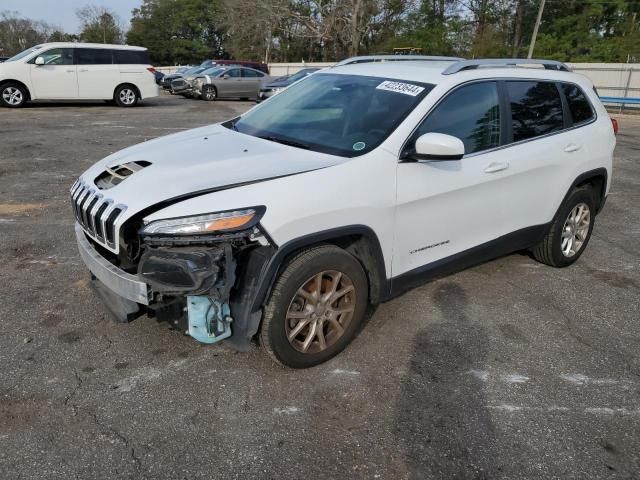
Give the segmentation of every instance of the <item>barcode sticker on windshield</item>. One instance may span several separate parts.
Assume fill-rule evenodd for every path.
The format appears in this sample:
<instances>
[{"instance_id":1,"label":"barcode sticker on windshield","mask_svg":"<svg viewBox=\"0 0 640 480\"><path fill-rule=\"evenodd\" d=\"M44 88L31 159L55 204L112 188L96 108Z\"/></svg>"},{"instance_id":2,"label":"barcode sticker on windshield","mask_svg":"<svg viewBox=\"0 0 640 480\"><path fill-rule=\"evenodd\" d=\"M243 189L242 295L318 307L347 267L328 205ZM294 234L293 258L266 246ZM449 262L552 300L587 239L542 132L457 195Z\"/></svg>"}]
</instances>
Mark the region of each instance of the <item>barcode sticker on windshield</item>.
<instances>
[{"instance_id":1,"label":"barcode sticker on windshield","mask_svg":"<svg viewBox=\"0 0 640 480\"><path fill-rule=\"evenodd\" d=\"M400 93L408 95L415 96L419 95L424 89L424 88L417 85L402 82L390 81L384 81L375 88L378 89Z\"/></svg>"}]
</instances>

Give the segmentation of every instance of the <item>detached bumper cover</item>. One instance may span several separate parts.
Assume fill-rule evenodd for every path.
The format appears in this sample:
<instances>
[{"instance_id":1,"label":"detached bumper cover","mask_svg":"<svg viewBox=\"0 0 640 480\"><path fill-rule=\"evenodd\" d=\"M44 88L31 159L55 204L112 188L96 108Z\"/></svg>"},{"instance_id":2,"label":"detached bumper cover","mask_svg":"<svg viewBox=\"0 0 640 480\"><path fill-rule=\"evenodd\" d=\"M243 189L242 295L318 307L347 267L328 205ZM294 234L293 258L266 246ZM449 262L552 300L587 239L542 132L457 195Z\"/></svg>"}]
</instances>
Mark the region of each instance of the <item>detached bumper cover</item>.
<instances>
[{"instance_id":1,"label":"detached bumper cover","mask_svg":"<svg viewBox=\"0 0 640 480\"><path fill-rule=\"evenodd\" d=\"M109 290L123 298L145 305L149 305L149 296L147 284L139 280L137 276L129 274L118 268L100 255L87 239L81 226L76 223L75 228L76 238L80 255L83 261L92 274L106 286Z\"/></svg>"}]
</instances>

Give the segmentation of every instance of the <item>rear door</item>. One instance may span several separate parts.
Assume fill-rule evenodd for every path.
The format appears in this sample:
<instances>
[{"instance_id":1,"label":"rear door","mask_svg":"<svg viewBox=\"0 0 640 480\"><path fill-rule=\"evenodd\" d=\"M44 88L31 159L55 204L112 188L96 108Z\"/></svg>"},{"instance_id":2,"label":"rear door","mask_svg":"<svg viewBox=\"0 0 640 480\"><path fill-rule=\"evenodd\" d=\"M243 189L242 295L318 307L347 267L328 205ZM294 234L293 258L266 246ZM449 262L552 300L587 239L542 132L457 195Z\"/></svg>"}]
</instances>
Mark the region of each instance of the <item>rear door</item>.
<instances>
[{"instance_id":1,"label":"rear door","mask_svg":"<svg viewBox=\"0 0 640 480\"><path fill-rule=\"evenodd\" d=\"M247 68L243 68L242 71L242 97L245 97L253 99L257 98L258 93L260 89L262 82L265 76L262 72L255 70Z\"/></svg>"},{"instance_id":2,"label":"rear door","mask_svg":"<svg viewBox=\"0 0 640 480\"><path fill-rule=\"evenodd\" d=\"M78 86L76 66L74 63L74 49L70 48L53 48L42 53L35 58L41 57L44 59L44 65L35 65L35 59L29 61L29 65L34 98L43 99L74 99L78 97Z\"/></svg>"},{"instance_id":3,"label":"rear door","mask_svg":"<svg viewBox=\"0 0 640 480\"><path fill-rule=\"evenodd\" d=\"M109 99L113 98L115 89L120 82L120 72L118 66L113 64L113 53L111 49L88 48L76 48L76 60L78 71L79 98L84 99Z\"/></svg>"}]
</instances>

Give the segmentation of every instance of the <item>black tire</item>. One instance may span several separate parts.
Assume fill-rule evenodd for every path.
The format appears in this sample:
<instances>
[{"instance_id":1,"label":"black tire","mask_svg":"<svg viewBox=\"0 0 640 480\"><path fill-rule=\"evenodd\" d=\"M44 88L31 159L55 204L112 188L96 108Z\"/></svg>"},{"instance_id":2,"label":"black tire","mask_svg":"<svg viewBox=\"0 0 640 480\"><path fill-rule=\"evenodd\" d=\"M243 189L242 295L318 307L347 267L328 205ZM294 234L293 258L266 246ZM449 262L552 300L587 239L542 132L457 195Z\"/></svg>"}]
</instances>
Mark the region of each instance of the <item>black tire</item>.
<instances>
[{"instance_id":1,"label":"black tire","mask_svg":"<svg viewBox=\"0 0 640 480\"><path fill-rule=\"evenodd\" d=\"M368 304L368 284L366 275L359 261L343 249L330 245L323 245L303 251L291 259L275 283L269 300L265 308L260 334L260 342L263 348L275 362L294 368L308 368L325 362L343 350L353 339L358 331L366 312ZM352 308L353 314L340 335L336 334L335 339L331 340L328 334L323 333L323 342L326 338L326 349L311 353L305 353L295 348L288 339L287 328L292 328L290 323L286 323L289 309L298 298L299 289L308 284L318 274L331 271L342 274L339 278L350 280L355 304ZM320 325L325 325L328 333L333 322L320 320ZM303 329L300 334L308 333L312 326L307 329ZM319 339L311 345L319 346ZM344 303L337 308L346 307ZM346 306L352 305L351 300ZM342 321L342 317L337 317ZM321 313L317 316L322 317Z\"/></svg>"},{"instance_id":2,"label":"black tire","mask_svg":"<svg viewBox=\"0 0 640 480\"><path fill-rule=\"evenodd\" d=\"M29 94L25 87L18 83L10 82L3 84L0 88L0 105L10 108L21 108L28 102Z\"/></svg>"},{"instance_id":3,"label":"black tire","mask_svg":"<svg viewBox=\"0 0 640 480\"><path fill-rule=\"evenodd\" d=\"M594 224L596 212L596 204L594 191L590 185L585 185L573 190L560 208L554 220L550 229L541 242L532 249L532 254L536 260L547 265L560 268L568 266L574 263L583 253L588 243L591 236ZM562 245L562 236L565 225L571 212L581 204L587 205L589 212L589 223L587 232L581 245L574 253L569 256L563 252Z\"/></svg>"},{"instance_id":4,"label":"black tire","mask_svg":"<svg viewBox=\"0 0 640 480\"><path fill-rule=\"evenodd\" d=\"M209 101L213 101L217 99L217 89L212 85L205 85L203 86L202 95L202 100Z\"/></svg>"},{"instance_id":5,"label":"black tire","mask_svg":"<svg viewBox=\"0 0 640 480\"><path fill-rule=\"evenodd\" d=\"M125 84L117 87L114 94L114 100L117 106L127 108L133 107L137 105L139 98L139 93L137 89L132 85Z\"/></svg>"}]
</instances>

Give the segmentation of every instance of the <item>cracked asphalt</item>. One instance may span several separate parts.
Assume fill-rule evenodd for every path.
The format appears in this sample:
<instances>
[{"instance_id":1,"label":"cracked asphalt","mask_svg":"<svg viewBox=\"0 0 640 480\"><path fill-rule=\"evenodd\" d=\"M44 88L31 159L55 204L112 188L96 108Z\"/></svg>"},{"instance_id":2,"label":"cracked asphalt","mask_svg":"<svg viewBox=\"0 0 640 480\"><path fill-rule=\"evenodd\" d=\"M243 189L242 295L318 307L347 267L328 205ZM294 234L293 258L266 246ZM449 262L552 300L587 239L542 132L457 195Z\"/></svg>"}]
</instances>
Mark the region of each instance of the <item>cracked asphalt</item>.
<instances>
[{"instance_id":1,"label":"cracked asphalt","mask_svg":"<svg viewBox=\"0 0 640 480\"><path fill-rule=\"evenodd\" d=\"M19 110L0 109L0 479L205 479L356 478L391 479L640 478L640 182L640 117L621 115L613 187L604 212L598 216L590 246L577 264L564 270L542 266L523 253L511 255L425 285L379 307L361 334L345 352L322 366L300 372L277 367L259 350L239 354L223 346L204 346L146 317L127 325L113 323L87 285L88 275L77 254L67 190L81 171L111 152L157 136L229 118L251 106L246 102L201 102L164 95L130 111L100 104L43 104Z\"/></svg>"}]
</instances>

